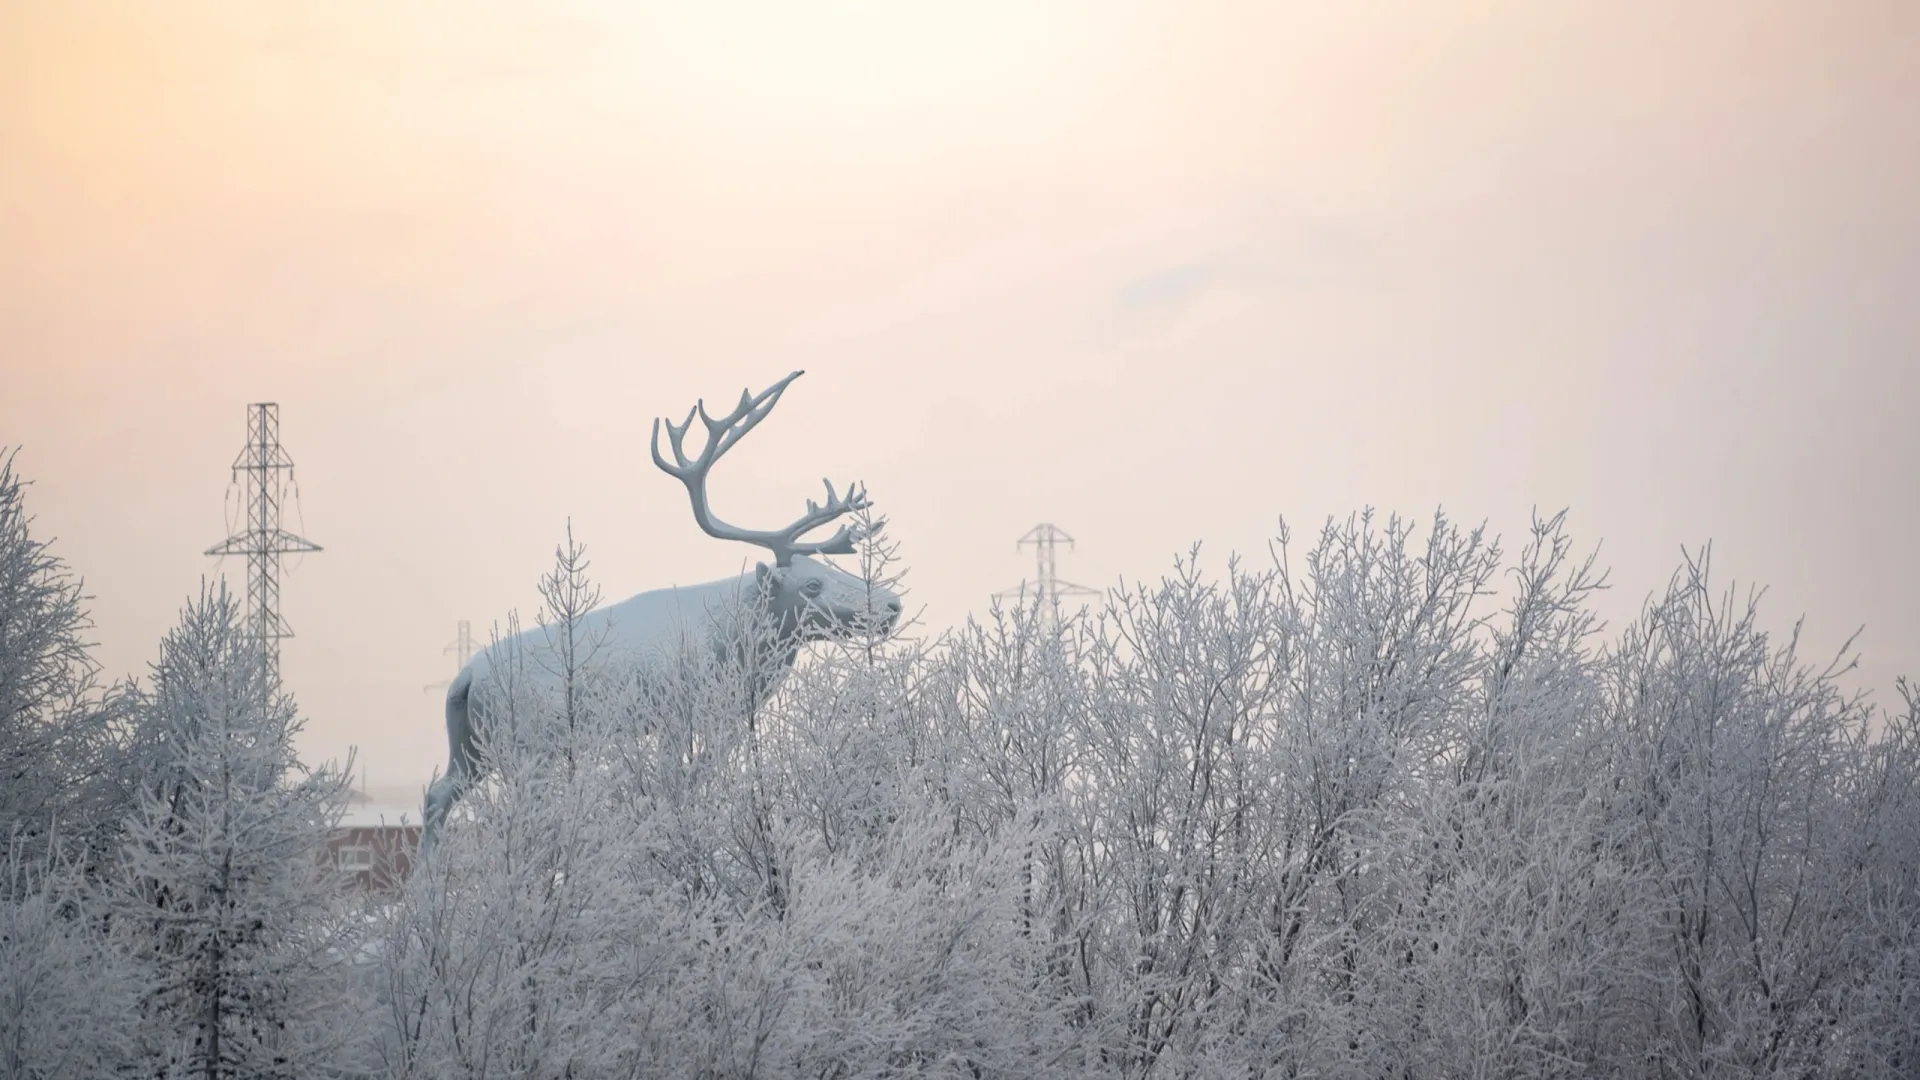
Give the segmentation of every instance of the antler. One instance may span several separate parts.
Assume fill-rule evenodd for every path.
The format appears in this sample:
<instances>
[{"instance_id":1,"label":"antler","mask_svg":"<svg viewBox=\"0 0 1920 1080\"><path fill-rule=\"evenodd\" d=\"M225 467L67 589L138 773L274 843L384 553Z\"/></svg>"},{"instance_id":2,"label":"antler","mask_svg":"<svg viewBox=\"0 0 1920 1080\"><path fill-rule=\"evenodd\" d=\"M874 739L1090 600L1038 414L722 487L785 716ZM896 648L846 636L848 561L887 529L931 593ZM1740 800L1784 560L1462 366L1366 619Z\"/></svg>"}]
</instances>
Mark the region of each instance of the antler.
<instances>
[{"instance_id":1,"label":"antler","mask_svg":"<svg viewBox=\"0 0 1920 1080\"><path fill-rule=\"evenodd\" d=\"M659 437L662 417L655 420L652 438L652 457L657 467L681 480L688 490L695 519L703 530L716 538L740 541L768 548L774 555L777 566L788 566L795 554L852 554L856 541L881 530L884 520L868 528L845 524L827 540L802 544L797 538L848 513L870 507L863 485L849 483L844 497L836 492L830 480L826 480L827 502L823 505L808 499L806 513L788 527L778 530L750 530L727 524L712 514L705 487L710 467L770 412L788 385L805 371L795 371L757 396L744 389L739 402L730 414L716 420L706 412L702 398L681 424L665 421L674 463L670 465L661 454ZM707 441L697 458L687 458L683 440L697 414L707 426Z\"/></svg>"}]
</instances>

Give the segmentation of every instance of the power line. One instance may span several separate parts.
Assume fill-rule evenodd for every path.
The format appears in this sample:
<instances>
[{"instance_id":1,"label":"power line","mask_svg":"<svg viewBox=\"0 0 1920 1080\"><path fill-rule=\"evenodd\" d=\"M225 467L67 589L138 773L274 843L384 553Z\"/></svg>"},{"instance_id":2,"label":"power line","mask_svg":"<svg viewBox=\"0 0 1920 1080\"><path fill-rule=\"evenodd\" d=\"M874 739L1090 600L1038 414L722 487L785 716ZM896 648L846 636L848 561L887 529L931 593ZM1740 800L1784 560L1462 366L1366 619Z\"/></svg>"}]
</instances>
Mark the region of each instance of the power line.
<instances>
[{"instance_id":1,"label":"power line","mask_svg":"<svg viewBox=\"0 0 1920 1080\"><path fill-rule=\"evenodd\" d=\"M243 527L204 553L210 556L245 555L248 560L247 595L249 636L254 640L270 686L278 686L279 641L294 634L279 611L282 555L322 551L320 546L281 527L281 517L290 487L295 501L299 492L293 480L294 463L280 443L277 403L255 403L248 406L248 441L232 465L232 481L237 487L245 473L247 489Z\"/></svg>"}]
</instances>

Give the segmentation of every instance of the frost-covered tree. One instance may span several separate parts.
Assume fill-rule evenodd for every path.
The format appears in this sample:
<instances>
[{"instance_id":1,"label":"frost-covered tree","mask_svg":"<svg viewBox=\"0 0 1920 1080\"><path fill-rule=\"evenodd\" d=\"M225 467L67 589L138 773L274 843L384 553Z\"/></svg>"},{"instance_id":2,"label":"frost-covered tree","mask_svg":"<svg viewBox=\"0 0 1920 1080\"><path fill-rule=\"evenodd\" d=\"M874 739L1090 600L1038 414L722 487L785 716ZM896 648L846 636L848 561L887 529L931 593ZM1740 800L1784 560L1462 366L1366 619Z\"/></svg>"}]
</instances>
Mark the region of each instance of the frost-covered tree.
<instances>
[{"instance_id":1,"label":"frost-covered tree","mask_svg":"<svg viewBox=\"0 0 1920 1080\"><path fill-rule=\"evenodd\" d=\"M494 689L475 713L475 741L488 775L458 806L456 822L416 868L402 899L383 919L380 1052L393 1076L620 1075L632 1071L634 1042L648 1029L623 1028L625 1006L659 975L651 958L686 939L683 929L643 931L650 910L644 894L632 891L620 853L635 851L644 838L621 828L619 776L627 699L589 664L598 645L584 623L598 602L585 555L570 531L541 584L540 640L523 649L516 624L496 644Z\"/></svg>"},{"instance_id":2,"label":"frost-covered tree","mask_svg":"<svg viewBox=\"0 0 1920 1080\"><path fill-rule=\"evenodd\" d=\"M1756 594L1715 593L1705 557L1688 561L1665 596L1623 635L1607 664L1612 735L1625 749L1620 809L1633 826L1626 843L1653 886L1647 899L1662 960L1645 990L1662 1006L1656 1021L1662 1067L1688 1075L1801 1073L1825 1060L1834 1019L1824 999L1848 964L1848 930L1861 916L1856 876L1847 865L1849 816L1843 793L1869 713L1834 684L1840 667L1811 668L1797 655L1797 631L1777 646L1758 624Z\"/></svg>"},{"instance_id":3,"label":"frost-covered tree","mask_svg":"<svg viewBox=\"0 0 1920 1080\"><path fill-rule=\"evenodd\" d=\"M1034 1047L1069 1048L1018 915L1024 884L1018 827L956 836L947 806L929 794L908 748L928 735L900 729L912 716L900 664L863 646L833 651L804 667L757 711L753 649L690 652L683 662L611 682L571 681L566 647L499 659L507 669L481 732L492 769L386 920L384 1001L388 1071L399 1076L573 1075L716 1076L1047 1075ZM580 552L569 542L542 586L547 640L563 643L591 606ZM537 680L514 678L513 664L560 663Z\"/></svg>"},{"instance_id":4,"label":"frost-covered tree","mask_svg":"<svg viewBox=\"0 0 1920 1080\"><path fill-rule=\"evenodd\" d=\"M29 1080L120 1075L135 1068L137 1047L138 973L108 939L97 893L78 866L57 856L58 845L29 844L17 836L0 861L0 1077Z\"/></svg>"},{"instance_id":5,"label":"frost-covered tree","mask_svg":"<svg viewBox=\"0 0 1920 1080\"><path fill-rule=\"evenodd\" d=\"M1634 624L1608 642L1590 603L1603 579L1575 557L1560 515L1538 522L1511 565L1487 536L1437 516L1427 530L1366 514L1328 525L1297 564L1281 542L1272 567L1208 573L1191 557L1155 584L1117 588L1094 616L1055 624L1036 611L997 612L935 642L861 641L814 653L762 701L745 622L741 649L691 652L676 665L589 680L568 674L593 643L568 635L594 600L578 548L566 544L543 585L549 646L536 657L507 657L484 737L495 771L385 921L386 1058L391 1075L1378 1077L1906 1076L1920 1051L1909 1015L1920 993L1920 706L1878 718L1763 632L1754 606L1729 604L1694 564ZM561 666L517 681L514 662Z\"/></svg>"},{"instance_id":6,"label":"frost-covered tree","mask_svg":"<svg viewBox=\"0 0 1920 1080\"><path fill-rule=\"evenodd\" d=\"M1440 764L1387 819L1379 864L1390 903L1363 952L1368 994L1355 1004L1373 1041L1373 1067L1384 1057L1401 1076L1499 1075L1534 1077L1635 1074L1626 995L1644 959L1635 923L1636 883L1614 855L1613 825L1593 776L1607 774L1613 754L1593 728L1601 696L1586 656L1599 627L1587 600L1603 583L1588 561L1573 562L1561 515L1537 522L1511 574L1512 598L1481 639L1476 692L1448 730Z\"/></svg>"},{"instance_id":7,"label":"frost-covered tree","mask_svg":"<svg viewBox=\"0 0 1920 1080\"><path fill-rule=\"evenodd\" d=\"M120 758L115 752L115 721L123 715L124 698L117 688L103 687L85 635L91 627L81 583L45 541L35 537L25 498L28 484L14 469L15 453L0 448L0 838L20 833L22 843L44 845L55 830L90 858L108 843L124 807Z\"/></svg>"},{"instance_id":8,"label":"frost-covered tree","mask_svg":"<svg viewBox=\"0 0 1920 1080\"><path fill-rule=\"evenodd\" d=\"M237 604L223 585L203 590L162 642L149 689L137 708L138 737L149 749L138 808L128 822L110 904L114 937L142 973L141 1040L153 1076L219 1077L330 1076L350 1069L361 1042L357 1020L365 1007L349 999L347 965L353 944L324 842L346 802L345 772L303 767L292 743L302 724L291 700L270 683Z\"/></svg>"},{"instance_id":9,"label":"frost-covered tree","mask_svg":"<svg viewBox=\"0 0 1920 1080\"><path fill-rule=\"evenodd\" d=\"M1920 1066L1920 981L1920 687L1903 678L1898 685L1903 708L1888 716L1880 734L1858 741L1842 790L1846 810L1831 866L1838 865L1849 902L1844 929L1849 938L1844 963L1826 998L1831 1033L1822 1064L1830 1074L1874 1077L1910 1075Z\"/></svg>"}]
</instances>

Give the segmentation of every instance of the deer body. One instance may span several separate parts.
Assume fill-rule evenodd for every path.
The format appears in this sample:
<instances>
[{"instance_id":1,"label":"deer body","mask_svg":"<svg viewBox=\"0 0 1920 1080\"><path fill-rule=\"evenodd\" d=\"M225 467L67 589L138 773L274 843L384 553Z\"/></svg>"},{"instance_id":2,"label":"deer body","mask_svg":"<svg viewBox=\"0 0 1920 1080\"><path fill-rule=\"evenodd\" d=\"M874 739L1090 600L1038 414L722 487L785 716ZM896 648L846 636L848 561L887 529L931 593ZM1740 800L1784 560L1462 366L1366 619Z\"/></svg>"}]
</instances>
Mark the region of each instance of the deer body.
<instances>
[{"instance_id":1,"label":"deer body","mask_svg":"<svg viewBox=\"0 0 1920 1080\"><path fill-rule=\"evenodd\" d=\"M753 600L759 574L752 572L694 586L677 586L641 593L620 602L596 608L578 621L575 632L582 658L592 671L676 661L691 652L722 659L727 648L727 628ZM525 674L540 678L561 667L552 629L536 627L511 636L475 654L457 679L485 686L494 677L496 667L519 657Z\"/></svg>"},{"instance_id":2,"label":"deer body","mask_svg":"<svg viewBox=\"0 0 1920 1080\"><path fill-rule=\"evenodd\" d=\"M576 671L591 678L608 674L646 678L649 669L691 658L728 659L753 643L766 678L754 686L754 707L762 703L791 668L804 643L886 630L899 617L901 602L889 590L810 556L852 553L862 530L846 525L827 541L801 542L800 535L868 505L863 491L851 485L843 498L828 483L826 505L808 504L807 513L784 530L743 530L716 519L708 506L705 487L709 466L769 412L785 387L802 373L797 371L755 398L743 392L738 408L717 421L695 406L708 428L708 442L697 459L686 458L682 440L693 419L666 425L674 464L661 457L656 420L653 455L656 465L686 484L697 522L708 534L766 547L776 558L748 573L700 585L653 590L589 612L575 623ZM553 629L540 626L495 643L474 656L449 685L445 708L449 745L448 772L429 788L424 809L421 857L424 861L451 806L485 771L475 731L476 705L483 707L511 668L512 679L557 680L563 668Z\"/></svg>"}]
</instances>

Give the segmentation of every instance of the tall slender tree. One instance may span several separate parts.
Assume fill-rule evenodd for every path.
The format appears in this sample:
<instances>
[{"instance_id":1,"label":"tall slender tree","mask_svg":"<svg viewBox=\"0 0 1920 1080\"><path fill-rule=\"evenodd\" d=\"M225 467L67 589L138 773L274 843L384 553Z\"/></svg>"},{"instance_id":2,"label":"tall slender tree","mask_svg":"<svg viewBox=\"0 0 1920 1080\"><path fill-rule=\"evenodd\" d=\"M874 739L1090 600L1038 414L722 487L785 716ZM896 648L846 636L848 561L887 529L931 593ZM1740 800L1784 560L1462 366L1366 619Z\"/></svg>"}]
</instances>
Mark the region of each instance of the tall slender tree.
<instances>
[{"instance_id":1,"label":"tall slender tree","mask_svg":"<svg viewBox=\"0 0 1920 1080\"><path fill-rule=\"evenodd\" d=\"M115 769L115 725L125 701L121 688L102 686L86 635L91 627L82 582L53 550L49 541L36 537L26 503L27 482L14 470L14 453L0 450L0 841L17 835L18 842L43 849L56 832L94 856L108 842L123 806Z\"/></svg>"},{"instance_id":2,"label":"tall slender tree","mask_svg":"<svg viewBox=\"0 0 1920 1080\"><path fill-rule=\"evenodd\" d=\"M302 767L292 742L302 725L291 700L270 684L238 605L223 585L203 589L162 643L151 689L139 705L137 723L149 770L126 832L112 907L114 932L147 977L141 1002L144 1048L156 1075L217 1078L323 1076L349 1069L358 1012L346 992L350 941L324 844L346 803L347 771Z\"/></svg>"}]
</instances>

